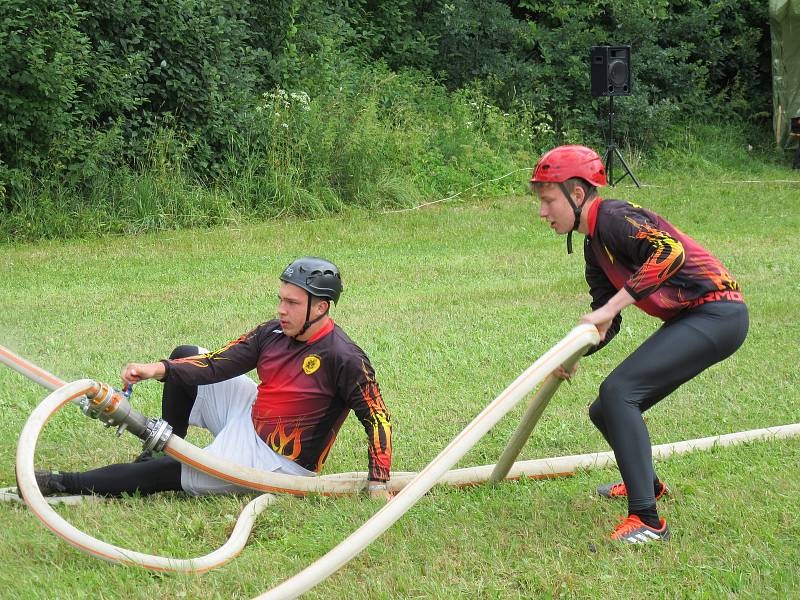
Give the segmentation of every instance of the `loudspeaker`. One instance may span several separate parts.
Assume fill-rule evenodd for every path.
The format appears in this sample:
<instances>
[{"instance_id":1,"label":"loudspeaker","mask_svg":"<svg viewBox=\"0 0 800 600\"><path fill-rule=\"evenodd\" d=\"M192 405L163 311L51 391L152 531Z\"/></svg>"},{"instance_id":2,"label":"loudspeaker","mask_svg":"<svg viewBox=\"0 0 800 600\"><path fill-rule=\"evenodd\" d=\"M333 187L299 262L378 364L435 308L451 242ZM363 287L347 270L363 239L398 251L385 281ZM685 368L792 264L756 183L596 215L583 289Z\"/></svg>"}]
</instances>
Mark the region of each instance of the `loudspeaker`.
<instances>
[{"instance_id":1,"label":"loudspeaker","mask_svg":"<svg viewBox=\"0 0 800 600\"><path fill-rule=\"evenodd\" d=\"M631 73L630 58L631 48L628 44L624 46L596 46L590 48L591 93L593 97L602 96L624 96L631 95Z\"/></svg>"}]
</instances>

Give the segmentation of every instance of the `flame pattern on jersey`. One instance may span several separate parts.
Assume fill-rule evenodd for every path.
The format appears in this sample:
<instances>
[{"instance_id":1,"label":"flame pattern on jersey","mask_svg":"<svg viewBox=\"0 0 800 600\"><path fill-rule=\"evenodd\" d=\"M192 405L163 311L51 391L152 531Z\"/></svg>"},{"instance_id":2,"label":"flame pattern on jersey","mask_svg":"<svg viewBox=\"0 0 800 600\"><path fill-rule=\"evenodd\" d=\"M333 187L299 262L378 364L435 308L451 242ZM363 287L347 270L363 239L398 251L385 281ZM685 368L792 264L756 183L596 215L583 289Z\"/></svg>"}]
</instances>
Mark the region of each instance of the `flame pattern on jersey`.
<instances>
[{"instance_id":1,"label":"flame pattern on jersey","mask_svg":"<svg viewBox=\"0 0 800 600\"><path fill-rule=\"evenodd\" d=\"M300 456L302 449L302 434L305 428L296 425L289 434L286 433L284 423L279 421L271 433L264 438L266 443L277 453L294 461Z\"/></svg>"},{"instance_id":2,"label":"flame pattern on jersey","mask_svg":"<svg viewBox=\"0 0 800 600\"><path fill-rule=\"evenodd\" d=\"M628 291L635 300L635 305L646 313L666 321L707 301L725 301L744 302L740 287L720 261L696 241L656 213L620 200L598 199L588 211L588 234L584 242L585 276L590 289L592 311L602 307L621 289ZM603 341L586 353L590 354L603 347L614 337L621 327L622 317L620 312L614 318Z\"/></svg>"},{"instance_id":3,"label":"flame pattern on jersey","mask_svg":"<svg viewBox=\"0 0 800 600\"><path fill-rule=\"evenodd\" d=\"M647 296L657 289L666 281L680 270L685 261L685 254L682 244L665 231L657 229L643 220L639 221L626 215L626 219L636 230L634 238L645 240L653 246L653 251L640 268L627 282L627 286L636 292L639 297Z\"/></svg>"},{"instance_id":4,"label":"flame pattern on jersey","mask_svg":"<svg viewBox=\"0 0 800 600\"><path fill-rule=\"evenodd\" d=\"M209 385L256 370L260 381L251 416L255 431L273 450L309 470L320 471L342 424L352 409L364 428L368 441L369 479L386 481L390 476L391 456L391 423L374 372L365 354L333 321L310 340L302 342L284 335L277 319L262 324L214 352L181 359L165 360L165 380L175 380L187 385ZM313 371L303 367L312 356L318 365Z\"/></svg>"},{"instance_id":5,"label":"flame pattern on jersey","mask_svg":"<svg viewBox=\"0 0 800 600\"><path fill-rule=\"evenodd\" d=\"M366 431L371 441L369 445L370 463L376 465L376 478L380 480L388 480L391 461L391 428L388 412L384 403L378 386L366 365L362 361L362 371L364 375L364 385L359 384L359 389L364 401L369 408L372 432Z\"/></svg>"},{"instance_id":6,"label":"flame pattern on jersey","mask_svg":"<svg viewBox=\"0 0 800 600\"><path fill-rule=\"evenodd\" d=\"M251 331L228 343L217 350L202 354L176 359L172 359L172 363L187 363L199 368L208 368L214 359L225 360L225 352L235 345L241 343L254 333Z\"/></svg>"}]
</instances>

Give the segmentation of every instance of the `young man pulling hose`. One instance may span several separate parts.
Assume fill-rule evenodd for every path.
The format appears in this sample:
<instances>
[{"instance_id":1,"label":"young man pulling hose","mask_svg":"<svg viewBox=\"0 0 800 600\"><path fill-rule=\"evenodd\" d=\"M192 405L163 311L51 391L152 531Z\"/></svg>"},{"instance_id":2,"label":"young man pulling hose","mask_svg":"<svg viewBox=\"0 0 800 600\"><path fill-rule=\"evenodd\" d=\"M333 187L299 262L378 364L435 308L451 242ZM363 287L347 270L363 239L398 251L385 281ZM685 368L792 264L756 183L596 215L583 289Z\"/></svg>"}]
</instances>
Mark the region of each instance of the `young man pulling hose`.
<instances>
[{"instance_id":1,"label":"young man pulling hose","mask_svg":"<svg viewBox=\"0 0 800 600\"><path fill-rule=\"evenodd\" d=\"M538 161L530 182L540 202L539 215L559 235L567 234L570 253L572 231L584 233L585 276L590 289L592 310L580 320L597 326L602 342L587 355L605 346L620 329L623 309L632 304L663 321L663 325L620 364L601 384L598 396L589 409L589 416L613 450L624 481L598 488L598 493L609 498L628 497L628 515L610 536L614 540L637 543L669 539L670 532L665 519L659 518L655 501L669 491L654 471L650 438L641 414L710 366L732 355L742 344L748 332L748 312L739 287L722 264L702 246L655 213L620 200L605 200L597 196L597 187L607 185L605 169L598 154L585 146L567 145L549 151ZM560 368L555 375L567 380L578 366L569 373Z\"/></svg>"}]
</instances>

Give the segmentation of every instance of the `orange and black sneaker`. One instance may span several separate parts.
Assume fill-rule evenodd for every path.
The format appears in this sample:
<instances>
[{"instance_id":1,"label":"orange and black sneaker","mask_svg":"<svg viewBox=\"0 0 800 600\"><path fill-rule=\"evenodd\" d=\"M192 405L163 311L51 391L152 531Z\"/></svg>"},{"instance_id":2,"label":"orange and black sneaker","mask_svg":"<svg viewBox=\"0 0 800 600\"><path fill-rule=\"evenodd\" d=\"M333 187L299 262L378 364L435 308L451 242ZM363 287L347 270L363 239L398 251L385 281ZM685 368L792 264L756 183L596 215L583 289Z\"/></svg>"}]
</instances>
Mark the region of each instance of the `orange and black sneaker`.
<instances>
[{"instance_id":1,"label":"orange and black sneaker","mask_svg":"<svg viewBox=\"0 0 800 600\"><path fill-rule=\"evenodd\" d=\"M623 481L619 481L615 483L603 485L597 488L597 493L602 496L609 498L614 498L627 497L627 489ZM655 495L655 499L658 500L670 492L664 481L659 481L660 488Z\"/></svg>"},{"instance_id":2,"label":"orange and black sneaker","mask_svg":"<svg viewBox=\"0 0 800 600\"><path fill-rule=\"evenodd\" d=\"M660 523L661 527L657 529L647 525L636 515L629 515L619 524L611 535L611 540L634 544L639 544L654 541L667 541L670 537L670 532L665 519L661 518Z\"/></svg>"}]
</instances>

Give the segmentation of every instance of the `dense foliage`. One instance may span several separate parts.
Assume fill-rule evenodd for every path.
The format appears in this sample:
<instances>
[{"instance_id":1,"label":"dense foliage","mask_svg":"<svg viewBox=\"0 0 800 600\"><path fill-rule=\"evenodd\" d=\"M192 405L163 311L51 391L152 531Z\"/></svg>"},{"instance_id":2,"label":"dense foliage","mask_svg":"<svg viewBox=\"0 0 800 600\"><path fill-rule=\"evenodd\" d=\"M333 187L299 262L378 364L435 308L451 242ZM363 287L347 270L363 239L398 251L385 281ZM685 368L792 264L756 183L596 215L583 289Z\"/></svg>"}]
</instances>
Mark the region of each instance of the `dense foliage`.
<instances>
[{"instance_id":1,"label":"dense foliage","mask_svg":"<svg viewBox=\"0 0 800 600\"><path fill-rule=\"evenodd\" d=\"M349 204L374 205L402 204L527 165L545 146L565 140L602 145L606 102L589 95L588 50L593 45L630 43L633 49L634 94L617 103L616 136L646 151L663 143L669 130L691 119L761 124L770 111L769 54L766 3L755 0L574 0L550 1L436 0L335 0L331 2L288 0L132 0L123 4L109 0L5 0L0 6L0 194L3 220L0 236L13 239L212 223L244 215L273 215L283 211L312 214Z\"/></svg>"}]
</instances>

